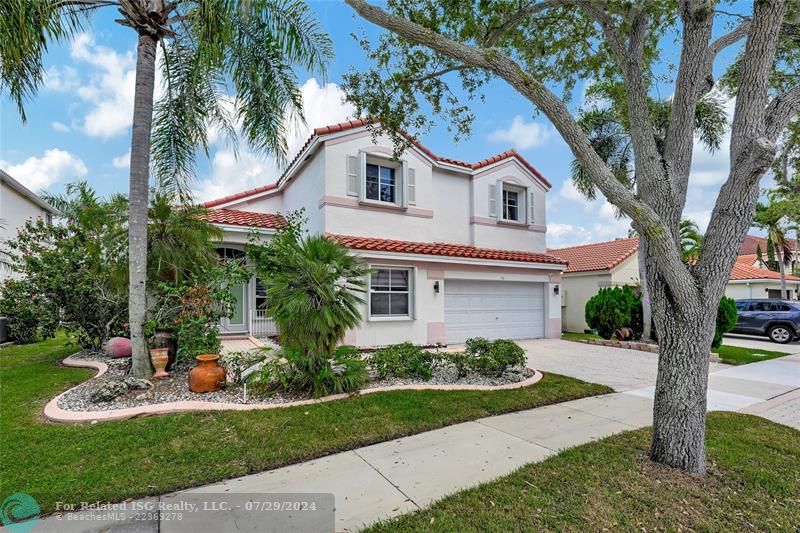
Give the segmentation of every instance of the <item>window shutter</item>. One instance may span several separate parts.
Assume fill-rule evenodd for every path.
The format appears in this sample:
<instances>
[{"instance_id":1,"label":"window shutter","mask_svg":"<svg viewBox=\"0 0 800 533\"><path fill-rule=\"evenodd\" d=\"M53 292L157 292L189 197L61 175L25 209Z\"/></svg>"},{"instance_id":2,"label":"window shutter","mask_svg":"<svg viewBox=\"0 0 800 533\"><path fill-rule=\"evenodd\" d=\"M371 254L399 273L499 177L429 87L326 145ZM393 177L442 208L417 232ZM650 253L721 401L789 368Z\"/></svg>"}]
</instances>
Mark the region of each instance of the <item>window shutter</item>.
<instances>
[{"instance_id":1,"label":"window shutter","mask_svg":"<svg viewBox=\"0 0 800 533\"><path fill-rule=\"evenodd\" d=\"M490 183L489 188L489 217L497 217L497 190L496 185Z\"/></svg>"},{"instance_id":2,"label":"window shutter","mask_svg":"<svg viewBox=\"0 0 800 533\"><path fill-rule=\"evenodd\" d=\"M396 183L396 190L399 196L398 201L399 205L404 208L408 207L408 175L409 171L407 161L403 160L400 167L400 183Z\"/></svg>"},{"instance_id":3,"label":"window shutter","mask_svg":"<svg viewBox=\"0 0 800 533\"><path fill-rule=\"evenodd\" d=\"M357 170L357 178L358 186L357 191L358 191L357 195L360 201L363 201L365 198L366 186L365 180L366 170L366 152L359 152Z\"/></svg>"},{"instance_id":4,"label":"window shutter","mask_svg":"<svg viewBox=\"0 0 800 533\"><path fill-rule=\"evenodd\" d=\"M495 209L496 215L498 219L503 219L503 191L504 189L502 180L497 180L496 187L496 195L495 202L496 204Z\"/></svg>"},{"instance_id":5,"label":"window shutter","mask_svg":"<svg viewBox=\"0 0 800 533\"><path fill-rule=\"evenodd\" d=\"M406 189L407 193L406 195L407 203L411 205L416 205L416 185L415 168L408 168Z\"/></svg>"},{"instance_id":6,"label":"window shutter","mask_svg":"<svg viewBox=\"0 0 800 533\"><path fill-rule=\"evenodd\" d=\"M529 188L528 191L528 224L530 225L535 223L535 215L534 194Z\"/></svg>"},{"instance_id":7,"label":"window shutter","mask_svg":"<svg viewBox=\"0 0 800 533\"><path fill-rule=\"evenodd\" d=\"M359 194L359 182L358 157L347 155L347 185L346 194L349 196L353 196L357 197Z\"/></svg>"}]
</instances>

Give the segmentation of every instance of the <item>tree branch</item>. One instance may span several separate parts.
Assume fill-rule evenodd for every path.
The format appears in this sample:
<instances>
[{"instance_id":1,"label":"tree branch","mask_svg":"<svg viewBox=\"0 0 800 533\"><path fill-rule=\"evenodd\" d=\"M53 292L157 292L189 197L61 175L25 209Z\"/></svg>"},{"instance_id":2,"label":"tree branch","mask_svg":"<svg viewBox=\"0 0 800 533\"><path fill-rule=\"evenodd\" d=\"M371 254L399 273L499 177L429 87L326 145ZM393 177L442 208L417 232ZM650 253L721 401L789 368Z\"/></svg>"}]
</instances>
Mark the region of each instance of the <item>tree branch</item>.
<instances>
[{"instance_id":1,"label":"tree branch","mask_svg":"<svg viewBox=\"0 0 800 533\"><path fill-rule=\"evenodd\" d=\"M549 8L572 4L573 0L545 0L538 3L533 2L517 11L497 27L488 31L484 39L484 45L488 47L493 46L502 34L529 16Z\"/></svg>"},{"instance_id":2,"label":"tree branch","mask_svg":"<svg viewBox=\"0 0 800 533\"><path fill-rule=\"evenodd\" d=\"M773 98L766 110L765 136L770 140L774 142L788 125L790 121L800 114L800 83L785 92Z\"/></svg>"},{"instance_id":3,"label":"tree branch","mask_svg":"<svg viewBox=\"0 0 800 533\"><path fill-rule=\"evenodd\" d=\"M751 20L747 19L730 32L719 37L710 44L708 48L712 60L720 52L724 49L734 44L743 38L747 36L751 25Z\"/></svg>"},{"instance_id":4,"label":"tree branch","mask_svg":"<svg viewBox=\"0 0 800 533\"><path fill-rule=\"evenodd\" d=\"M499 50L473 47L450 39L432 30L401 17L389 13L363 0L345 0L362 17L412 42L424 45L432 50L462 62L467 65L489 71L506 81L547 116L561 135L594 183L610 201L639 224L647 236L648 244L659 258L658 269L679 302L696 301L698 290L691 276L683 264L677 244L658 215L650 206L639 199L614 177L613 173L594 150L580 126L575 120L566 104L540 81L524 71L520 65Z\"/></svg>"},{"instance_id":5,"label":"tree branch","mask_svg":"<svg viewBox=\"0 0 800 533\"><path fill-rule=\"evenodd\" d=\"M430 73L420 77L416 78L406 78L402 81L409 83L418 83L426 81L434 78L439 77L451 72L467 69L472 67L468 65L461 64Z\"/></svg>"}]
</instances>

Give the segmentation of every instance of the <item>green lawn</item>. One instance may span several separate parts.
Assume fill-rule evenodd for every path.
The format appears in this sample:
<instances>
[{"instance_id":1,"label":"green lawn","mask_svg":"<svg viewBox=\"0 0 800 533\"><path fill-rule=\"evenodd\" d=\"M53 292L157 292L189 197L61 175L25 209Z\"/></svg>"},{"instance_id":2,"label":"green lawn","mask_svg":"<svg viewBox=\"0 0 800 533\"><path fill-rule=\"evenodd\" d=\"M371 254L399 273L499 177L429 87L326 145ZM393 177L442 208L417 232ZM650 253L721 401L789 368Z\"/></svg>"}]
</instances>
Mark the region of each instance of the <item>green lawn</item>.
<instances>
[{"instance_id":1,"label":"green lawn","mask_svg":"<svg viewBox=\"0 0 800 533\"><path fill-rule=\"evenodd\" d=\"M772 359L788 355L786 352L770 351L759 349L748 348L723 345L717 348L712 348L713 352L718 353L723 362L734 365L739 365ZM752 355L756 353L767 355L764 357L756 357Z\"/></svg>"},{"instance_id":2,"label":"green lawn","mask_svg":"<svg viewBox=\"0 0 800 533\"><path fill-rule=\"evenodd\" d=\"M717 348L712 348L713 352L718 353L723 362L734 365L739 365L772 359L788 355L786 352L772 351L757 349L723 345ZM567 340L579 340L600 339L598 335L574 332L562 332L562 339ZM752 355L756 353L767 355L764 357L756 357Z\"/></svg>"},{"instance_id":3,"label":"green lawn","mask_svg":"<svg viewBox=\"0 0 800 533\"><path fill-rule=\"evenodd\" d=\"M66 425L44 422L41 414L44 404L56 394L92 376L90 370L59 367L58 362L73 351L62 338L33 345L0 349L0 432L0 496L19 491L34 496L45 513L53 511L56 502L113 501L158 494L264 470L489 415L525 409L612 391L607 387L551 374L534 386L513 390L489 392L467 391L399 391L376 394L312 406L245 412L189 413L92 424Z\"/></svg>"},{"instance_id":4,"label":"green lawn","mask_svg":"<svg viewBox=\"0 0 800 533\"><path fill-rule=\"evenodd\" d=\"M427 510L371 527L370 532L444 531L480 531L484 532L537 531L796 531L800 520L800 432L753 416L730 413L711 413L708 419L707 445L710 468L706 478L697 478L647 461L650 432L648 428L622 434L565 451L541 463L528 465L508 476L474 489L463 491L440 501Z\"/></svg>"}]
</instances>

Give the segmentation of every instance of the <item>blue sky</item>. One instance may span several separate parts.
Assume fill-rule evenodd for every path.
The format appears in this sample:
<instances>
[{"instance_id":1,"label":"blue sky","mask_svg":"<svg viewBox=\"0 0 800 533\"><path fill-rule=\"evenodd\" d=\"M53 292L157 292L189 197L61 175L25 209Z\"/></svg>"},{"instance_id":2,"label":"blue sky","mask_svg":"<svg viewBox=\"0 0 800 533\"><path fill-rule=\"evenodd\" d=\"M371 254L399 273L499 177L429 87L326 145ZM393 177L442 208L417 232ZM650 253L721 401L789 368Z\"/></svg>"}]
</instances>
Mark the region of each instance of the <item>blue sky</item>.
<instances>
[{"instance_id":1,"label":"blue sky","mask_svg":"<svg viewBox=\"0 0 800 533\"><path fill-rule=\"evenodd\" d=\"M35 191L60 192L65 184L78 178L88 180L100 193L127 192L128 166L135 58L135 33L114 23L115 11L107 8L94 18L92 25L72 42L52 47L44 62L47 69L46 83L37 96L27 105L28 121L24 126L6 95L0 96L0 166ZM469 161L479 160L514 146L554 184L548 199L548 246L561 246L615 238L627 234L628 221L616 219L613 208L602 198L590 203L580 197L569 182L571 153L544 116L534 116L532 105L499 80L487 87L485 103L476 102L473 109L476 117L472 136L455 144L443 123L421 139L432 150L441 155ZM350 107L342 102L338 84L349 69L367 66L351 34L365 29L372 37L380 31L353 15L349 7L337 1L310 2L322 25L334 41L336 54L327 83L301 76L309 129L352 117ZM277 173L275 162L240 147L238 160L230 147L221 142L214 144L210 160L201 164L194 188L198 200L205 200L276 181ZM718 189L728 173L727 144L714 156L697 149L685 214L705 227ZM294 131L289 143L294 151L304 142L309 130ZM677 51L671 38L664 41L664 55L677 63ZM715 71L720 74L735 54L734 48L719 58ZM584 87L577 87L574 107L581 104ZM668 83L659 90L662 97L672 92ZM728 9L747 9L749 2ZM722 23L715 33L726 31Z\"/></svg>"}]
</instances>

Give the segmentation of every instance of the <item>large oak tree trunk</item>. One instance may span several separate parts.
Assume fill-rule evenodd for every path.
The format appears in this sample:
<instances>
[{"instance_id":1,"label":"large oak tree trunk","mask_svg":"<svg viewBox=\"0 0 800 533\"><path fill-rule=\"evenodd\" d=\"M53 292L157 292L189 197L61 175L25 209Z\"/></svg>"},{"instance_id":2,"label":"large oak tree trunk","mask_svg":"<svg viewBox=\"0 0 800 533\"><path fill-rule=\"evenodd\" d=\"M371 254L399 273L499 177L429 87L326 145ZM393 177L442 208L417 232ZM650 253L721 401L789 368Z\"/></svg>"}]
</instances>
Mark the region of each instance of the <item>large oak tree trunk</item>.
<instances>
[{"instance_id":1,"label":"large oak tree trunk","mask_svg":"<svg viewBox=\"0 0 800 533\"><path fill-rule=\"evenodd\" d=\"M650 279L650 288L660 349L657 381L655 391L653 433L651 455L652 460L689 472L701 474L705 472L705 435L706 401L710 350L714 332L716 313L711 311L708 301L719 301L711 297L693 302L683 302L679 307L672 298L666 285L657 277Z\"/></svg>"},{"instance_id":2,"label":"large oak tree trunk","mask_svg":"<svg viewBox=\"0 0 800 533\"><path fill-rule=\"evenodd\" d=\"M153 108L156 48L157 42L155 37L144 33L139 35L137 51L136 79L130 166L129 221L129 320L133 352L131 373L139 378L151 375L151 367L144 330L147 306L146 299L147 245L149 194L150 141Z\"/></svg>"}]
</instances>

